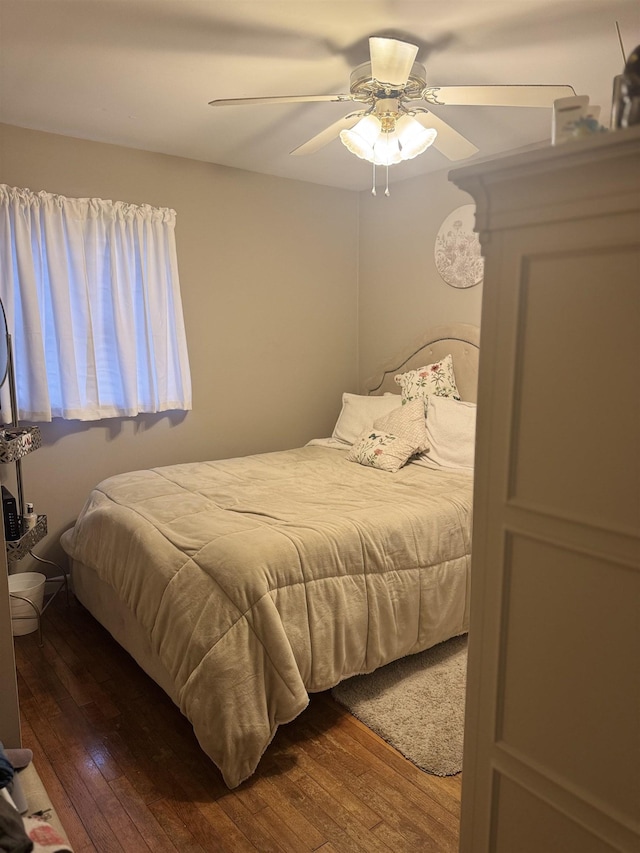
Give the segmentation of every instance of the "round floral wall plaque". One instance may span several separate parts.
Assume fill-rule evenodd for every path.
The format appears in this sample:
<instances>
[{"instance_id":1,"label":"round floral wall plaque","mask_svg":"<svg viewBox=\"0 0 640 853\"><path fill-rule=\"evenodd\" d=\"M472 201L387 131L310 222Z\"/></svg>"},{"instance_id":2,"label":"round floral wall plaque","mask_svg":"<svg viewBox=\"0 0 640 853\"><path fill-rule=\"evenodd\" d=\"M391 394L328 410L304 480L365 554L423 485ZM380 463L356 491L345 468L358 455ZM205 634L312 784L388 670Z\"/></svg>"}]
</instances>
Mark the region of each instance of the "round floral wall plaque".
<instances>
[{"instance_id":1,"label":"round floral wall plaque","mask_svg":"<svg viewBox=\"0 0 640 853\"><path fill-rule=\"evenodd\" d=\"M484 260L481 254L480 243L477 233L473 230L475 217L475 205L469 204L457 208L445 218L438 232L435 243L435 261L438 271L446 283L457 288L467 288L482 282L484 268Z\"/></svg>"}]
</instances>

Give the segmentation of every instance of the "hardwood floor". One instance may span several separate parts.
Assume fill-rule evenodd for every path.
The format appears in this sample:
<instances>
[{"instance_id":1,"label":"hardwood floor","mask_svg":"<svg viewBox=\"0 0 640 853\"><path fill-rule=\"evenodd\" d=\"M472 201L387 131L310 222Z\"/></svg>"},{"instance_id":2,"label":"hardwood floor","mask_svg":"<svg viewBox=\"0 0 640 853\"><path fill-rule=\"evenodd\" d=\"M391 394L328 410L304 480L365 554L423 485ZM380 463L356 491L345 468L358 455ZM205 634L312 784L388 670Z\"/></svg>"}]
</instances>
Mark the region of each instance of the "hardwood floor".
<instances>
[{"instance_id":1,"label":"hardwood floor","mask_svg":"<svg viewBox=\"0 0 640 853\"><path fill-rule=\"evenodd\" d=\"M76 853L123 851L177 851L193 853L256 851L263 853L318 851L325 853L400 853L404 851L457 851L461 776L440 778L423 773L333 701L328 693L314 695L307 710L298 719L280 728L253 777L233 791L226 788L219 773L199 747L190 726L171 701L73 598L68 608L61 594L48 608L43 619L43 648L38 647L37 632L15 639L24 746L33 749L35 765Z\"/></svg>"}]
</instances>

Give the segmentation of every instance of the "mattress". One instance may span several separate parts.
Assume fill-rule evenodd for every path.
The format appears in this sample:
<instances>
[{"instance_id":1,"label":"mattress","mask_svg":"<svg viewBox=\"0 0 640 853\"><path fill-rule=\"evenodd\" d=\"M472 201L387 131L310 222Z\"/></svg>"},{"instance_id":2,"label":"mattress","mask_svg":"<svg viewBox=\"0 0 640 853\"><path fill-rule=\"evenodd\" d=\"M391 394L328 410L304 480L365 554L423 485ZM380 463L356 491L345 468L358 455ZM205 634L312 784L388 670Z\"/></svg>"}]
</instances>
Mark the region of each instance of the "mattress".
<instances>
[{"instance_id":1,"label":"mattress","mask_svg":"<svg viewBox=\"0 0 640 853\"><path fill-rule=\"evenodd\" d=\"M234 788L253 773L279 725L294 719L307 705L309 692L326 690L350 675L369 672L404 655L415 653L467 630L473 481L469 471L430 468L411 463L393 474L349 462L344 451L324 446L307 446L295 450L131 472L106 479L92 491L74 527L61 537L71 561L76 594L170 695L190 721L201 746L219 768L227 785Z\"/></svg>"}]
</instances>

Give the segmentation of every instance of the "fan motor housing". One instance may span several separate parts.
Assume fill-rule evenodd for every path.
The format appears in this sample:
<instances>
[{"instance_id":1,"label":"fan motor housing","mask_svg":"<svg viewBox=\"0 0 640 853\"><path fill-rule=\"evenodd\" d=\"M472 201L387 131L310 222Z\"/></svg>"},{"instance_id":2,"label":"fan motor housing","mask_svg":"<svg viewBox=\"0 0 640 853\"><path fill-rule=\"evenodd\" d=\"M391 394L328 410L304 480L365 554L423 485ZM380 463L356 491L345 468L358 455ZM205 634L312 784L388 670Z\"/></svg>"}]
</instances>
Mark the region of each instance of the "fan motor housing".
<instances>
[{"instance_id":1,"label":"fan motor housing","mask_svg":"<svg viewBox=\"0 0 640 853\"><path fill-rule=\"evenodd\" d=\"M371 63L367 62L356 67L350 77L350 92L355 99L367 102L380 98L419 99L426 86L426 68L418 62L414 62L406 84L400 87L394 84L386 84L373 78Z\"/></svg>"}]
</instances>

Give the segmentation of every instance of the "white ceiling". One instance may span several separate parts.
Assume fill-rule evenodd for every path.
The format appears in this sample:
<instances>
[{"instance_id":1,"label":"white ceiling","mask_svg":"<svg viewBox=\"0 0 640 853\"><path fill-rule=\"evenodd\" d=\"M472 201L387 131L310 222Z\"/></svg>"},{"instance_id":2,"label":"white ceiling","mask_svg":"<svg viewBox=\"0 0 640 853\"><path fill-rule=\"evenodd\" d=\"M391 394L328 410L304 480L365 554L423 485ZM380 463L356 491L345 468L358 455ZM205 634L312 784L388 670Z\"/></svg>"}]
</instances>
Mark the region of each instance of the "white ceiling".
<instances>
[{"instance_id":1,"label":"white ceiling","mask_svg":"<svg viewBox=\"0 0 640 853\"><path fill-rule=\"evenodd\" d=\"M615 23L619 21L626 56L640 43L640 3L633 0L377 0L254 0L0 0L0 121L19 126L186 157L279 176L359 190L371 185L371 166L351 155L337 139L316 154L292 158L290 151L354 108L348 103L209 107L213 98L348 92L351 68L368 59L368 36L401 32L421 46L417 59L426 65L429 85L486 84L568 84L602 108L602 120L608 125L613 77L622 71L623 61ZM480 148L479 158L550 139L550 109L447 106L432 109ZM433 147L414 160L390 168L391 182L453 165Z\"/></svg>"}]
</instances>

